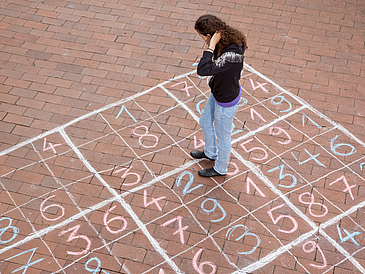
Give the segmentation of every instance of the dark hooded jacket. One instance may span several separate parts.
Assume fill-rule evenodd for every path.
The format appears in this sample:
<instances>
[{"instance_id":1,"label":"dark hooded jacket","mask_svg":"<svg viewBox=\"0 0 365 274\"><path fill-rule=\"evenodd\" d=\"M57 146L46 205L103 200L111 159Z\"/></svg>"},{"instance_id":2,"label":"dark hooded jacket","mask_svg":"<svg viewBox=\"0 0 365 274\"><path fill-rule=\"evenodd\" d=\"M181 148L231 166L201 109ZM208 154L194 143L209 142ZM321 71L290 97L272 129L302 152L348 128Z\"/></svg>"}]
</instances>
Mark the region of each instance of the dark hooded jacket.
<instances>
[{"instance_id":1,"label":"dark hooded jacket","mask_svg":"<svg viewBox=\"0 0 365 274\"><path fill-rule=\"evenodd\" d=\"M209 82L210 87L214 97L219 103L228 103L237 98L240 93L240 87L239 80L241 76L241 73L243 66L245 46L240 47L236 44L232 44L224 49L219 57L216 56L217 52L204 51L203 55L198 65L197 70L198 75L203 76L212 76Z\"/></svg>"}]
</instances>

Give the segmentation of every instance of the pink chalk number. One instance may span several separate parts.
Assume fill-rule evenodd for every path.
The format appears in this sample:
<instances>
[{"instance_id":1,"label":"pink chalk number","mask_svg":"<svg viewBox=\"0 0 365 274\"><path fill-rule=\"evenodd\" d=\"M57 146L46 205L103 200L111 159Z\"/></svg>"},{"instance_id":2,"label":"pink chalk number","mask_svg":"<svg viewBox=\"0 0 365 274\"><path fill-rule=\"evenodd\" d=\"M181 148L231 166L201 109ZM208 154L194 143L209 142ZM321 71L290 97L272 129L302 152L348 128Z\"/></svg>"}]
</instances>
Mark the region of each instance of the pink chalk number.
<instances>
[{"instance_id":1,"label":"pink chalk number","mask_svg":"<svg viewBox=\"0 0 365 274\"><path fill-rule=\"evenodd\" d=\"M177 216L177 217L170 220L161 225L161 226L165 227L170 224L176 222L174 221L178 221L178 223L179 229L172 234L174 235L179 233L180 239L180 241L183 245L185 242L184 235L184 231L189 227L187 226L182 227L182 223L183 217L181 216Z\"/></svg>"},{"instance_id":2,"label":"pink chalk number","mask_svg":"<svg viewBox=\"0 0 365 274\"><path fill-rule=\"evenodd\" d=\"M254 114L258 116L262 121L266 122L266 121L257 111L252 108L250 110L251 118L253 121L254 119L255 121Z\"/></svg>"},{"instance_id":3,"label":"pink chalk number","mask_svg":"<svg viewBox=\"0 0 365 274\"><path fill-rule=\"evenodd\" d=\"M268 83L258 83L256 80L256 85L257 83L256 87L252 79L250 79L250 80L253 90L255 90L259 88L262 88L260 89L266 93L269 93L265 87L264 86Z\"/></svg>"},{"instance_id":4,"label":"pink chalk number","mask_svg":"<svg viewBox=\"0 0 365 274\"><path fill-rule=\"evenodd\" d=\"M227 172L227 175L232 176L237 175L239 173L239 169L237 165L238 164L236 164L233 162L228 162L229 166L232 165L235 167L235 171L231 172Z\"/></svg>"},{"instance_id":5,"label":"pink chalk number","mask_svg":"<svg viewBox=\"0 0 365 274\"><path fill-rule=\"evenodd\" d=\"M79 252L77 252L67 251L67 254L72 255L85 255L90 250L91 244L91 240L85 235L76 235L81 225L76 225L76 226L60 232L59 235L60 236L61 236L69 232L71 232L70 236L68 237L67 242L69 242L76 239L82 239L86 241L87 242L87 246L83 251Z\"/></svg>"},{"instance_id":6,"label":"pink chalk number","mask_svg":"<svg viewBox=\"0 0 365 274\"><path fill-rule=\"evenodd\" d=\"M182 81L184 82L180 82L176 84L171 86L172 87L182 84L184 84L184 88L180 90L185 91L186 91L188 97L190 97L190 94L188 90L191 88L193 88L193 86L188 86L186 81Z\"/></svg>"},{"instance_id":7,"label":"pink chalk number","mask_svg":"<svg viewBox=\"0 0 365 274\"><path fill-rule=\"evenodd\" d=\"M310 266L311 266L318 269L322 269L326 267L327 266L327 262L323 252L317 243L313 241L308 241L304 243L302 247L303 251L307 253L310 253L318 249L318 250L322 256L323 260L323 265L310 264ZM313 246L309 249L306 249L307 244L308 245L312 245Z\"/></svg>"},{"instance_id":8,"label":"pink chalk number","mask_svg":"<svg viewBox=\"0 0 365 274\"><path fill-rule=\"evenodd\" d=\"M248 143L253 141L253 139L250 139L246 141L240 144L240 145L244 151L248 153L252 151L258 150L263 152L264 154L265 155L261 158L253 158L251 159L259 161L264 160L268 158L268 154L266 150L262 148L258 147L254 147L250 149L247 149L245 145L248 144Z\"/></svg>"},{"instance_id":9,"label":"pink chalk number","mask_svg":"<svg viewBox=\"0 0 365 274\"><path fill-rule=\"evenodd\" d=\"M42 217L48 221L56 221L64 216L65 212L65 208L60 205L54 204L49 205L45 207L44 206L47 201L52 198L56 196L54 194L43 201L40 206L40 212ZM44 214L44 212L48 209L53 207L57 207L61 209L62 213L61 215L55 218L51 219L52 218L47 218Z\"/></svg>"},{"instance_id":10,"label":"pink chalk number","mask_svg":"<svg viewBox=\"0 0 365 274\"><path fill-rule=\"evenodd\" d=\"M327 206L324 205L319 203L315 203L314 200L314 196L313 194L309 192L304 192L306 193L302 193L299 197L299 201L303 203L303 204L307 204L309 205L308 209L310 214L314 217L323 217L328 213L328 209ZM324 209L324 213L319 215L313 213L312 210L312 205L318 205ZM302 197L306 195L309 195L310 199L310 202L303 201Z\"/></svg>"},{"instance_id":11,"label":"pink chalk number","mask_svg":"<svg viewBox=\"0 0 365 274\"><path fill-rule=\"evenodd\" d=\"M129 175L133 175L137 177L137 180L135 182L131 183L126 183L122 185L127 186L132 186L139 183L141 179L140 175L136 173L130 172L129 172L132 168L134 166L130 166L127 170L127 168L123 168L114 172L113 174L116 174L124 170L126 170L122 176L120 177L123 179L124 179Z\"/></svg>"},{"instance_id":12,"label":"pink chalk number","mask_svg":"<svg viewBox=\"0 0 365 274\"><path fill-rule=\"evenodd\" d=\"M153 148L157 145L159 140L157 136L147 133L149 132L147 126L142 125L135 128L134 127L133 134L139 136L139 143L142 147L147 148ZM142 141L144 137L152 137L156 140L154 145L149 146L145 146L147 145L142 144ZM143 134L139 134L135 132L135 131L140 128L144 128L145 129L145 133Z\"/></svg>"},{"instance_id":13,"label":"pink chalk number","mask_svg":"<svg viewBox=\"0 0 365 274\"><path fill-rule=\"evenodd\" d=\"M199 139L198 140L199 140L199 144L198 145L197 139L195 135L194 136L194 147L196 148L203 147L205 146L205 142L203 140Z\"/></svg>"},{"instance_id":14,"label":"pink chalk number","mask_svg":"<svg viewBox=\"0 0 365 274\"><path fill-rule=\"evenodd\" d=\"M116 205L115 205L109 209L105 213L103 219L104 224L107 230L112 234L117 234L123 231L127 228L127 222L125 218L121 216L117 216L112 218L109 220L107 220L109 213L115 209L116 207ZM110 229L109 224L110 223L116 220L121 220L123 223L124 224L122 228L116 231Z\"/></svg>"},{"instance_id":15,"label":"pink chalk number","mask_svg":"<svg viewBox=\"0 0 365 274\"><path fill-rule=\"evenodd\" d=\"M292 216L288 215L280 215L275 219L273 216L272 211L276 210L277 209L281 208L286 204L282 204L282 205L277 206L273 208L268 211L267 212L274 224L277 224L281 219L286 218L287 218L291 220L293 224L293 228L290 230L285 230L279 229L278 231L289 234L292 233L296 231L298 227L298 223L297 222Z\"/></svg>"},{"instance_id":16,"label":"pink chalk number","mask_svg":"<svg viewBox=\"0 0 365 274\"><path fill-rule=\"evenodd\" d=\"M253 181L251 178L247 177L247 181L246 179L247 185L247 190L246 188L247 192L245 193L250 194L250 185L252 185L255 189L262 197L266 197L266 196L261 190Z\"/></svg>"},{"instance_id":17,"label":"pink chalk number","mask_svg":"<svg viewBox=\"0 0 365 274\"><path fill-rule=\"evenodd\" d=\"M46 151L50 149L56 154L57 153L55 149L55 147L60 146L63 144L53 144L49 142L48 143L48 148L47 145L47 140L48 139L44 138L43 151Z\"/></svg>"},{"instance_id":18,"label":"pink chalk number","mask_svg":"<svg viewBox=\"0 0 365 274\"><path fill-rule=\"evenodd\" d=\"M144 190L144 207L147 207L152 204L155 204L159 210L160 211L162 211L162 209L159 203L158 202L158 201L162 200L166 198L165 196L162 196L158 198L150 198L153 200L149 202L147 202L147 192L148 191Z\"/></svg>"},{"instance_id":19,"label":"pink chalk number","mask_svg":"<svg viewBox=\"0 0 365 274\"><path fill-rule=\"evenodd\" d=\"M200 249L194 256L194 257L192 261L193 267L195 271L200 274L207 274L203 269L205 265L209 266L213 269L212 270L209 274L214 274L216 271L216 266L214 263L207 261L202 262L198 264L198 259L203 250L204 249Z\"/></svg>"},{"instance_id":20,"label":"pink chalk number","mask_svg":"<svg viewBox=\"0 0 365 274\"><path fill-rule=\"evenodd\" d=\"M288 140L284 141L285 142L280 141L276 141L279 143L284 145L288 144L292 142L292 139L290 135L283 129L279 127L272 126L269 130L269 134L275 136L282 134L286 135L286 136ZM279 131L275 132L275 129Z\"/></svg>"}]
</instances>

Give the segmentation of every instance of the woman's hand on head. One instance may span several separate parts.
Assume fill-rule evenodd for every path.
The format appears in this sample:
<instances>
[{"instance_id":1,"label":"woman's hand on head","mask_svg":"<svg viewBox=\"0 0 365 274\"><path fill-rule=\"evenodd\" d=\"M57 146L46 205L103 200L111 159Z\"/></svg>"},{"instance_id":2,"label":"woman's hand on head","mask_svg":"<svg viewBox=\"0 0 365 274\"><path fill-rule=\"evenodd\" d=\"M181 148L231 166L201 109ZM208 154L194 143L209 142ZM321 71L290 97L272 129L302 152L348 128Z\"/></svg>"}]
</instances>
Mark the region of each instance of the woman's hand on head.
<instances>
[{"instance_id":1,"label":"woman's hand on head","mask_svg":"<svg viewBox=\"0 0 365 274\"><path fill-rule=\"evenodd\" d=\"M214 49L217 44L220 41L221 37L221 33L219 32L215 32L211 39L210 40L209 47L212 49Z\"/></svg>"}]
</instances>

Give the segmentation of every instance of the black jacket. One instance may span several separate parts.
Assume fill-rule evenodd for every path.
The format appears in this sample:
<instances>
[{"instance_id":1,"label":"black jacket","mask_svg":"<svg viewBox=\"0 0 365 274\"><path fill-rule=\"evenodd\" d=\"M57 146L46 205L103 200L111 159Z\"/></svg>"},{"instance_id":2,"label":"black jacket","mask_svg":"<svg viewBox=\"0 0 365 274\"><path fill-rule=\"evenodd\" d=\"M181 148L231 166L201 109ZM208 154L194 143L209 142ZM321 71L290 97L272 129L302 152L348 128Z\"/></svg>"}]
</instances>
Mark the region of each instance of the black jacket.
<instances>
[{"instance_id":1,"label":"black jacket","mask_svg":"<svg viewBox=\"0 0 365 274\"><path fill-rule=\"evenodd\" d=\"M231 102L239 96L240 88L239 81L243 64L245 47L242 44L242 48L235 44L232 44L224 49L218 59L216 56L216 51L213 53L209 51L204 51L203 55L198 65L197 70L198 75L203 76L212 76L209 83L212 92L214 97L218 102L225 103Z\"/></svg>"}]
</instances>

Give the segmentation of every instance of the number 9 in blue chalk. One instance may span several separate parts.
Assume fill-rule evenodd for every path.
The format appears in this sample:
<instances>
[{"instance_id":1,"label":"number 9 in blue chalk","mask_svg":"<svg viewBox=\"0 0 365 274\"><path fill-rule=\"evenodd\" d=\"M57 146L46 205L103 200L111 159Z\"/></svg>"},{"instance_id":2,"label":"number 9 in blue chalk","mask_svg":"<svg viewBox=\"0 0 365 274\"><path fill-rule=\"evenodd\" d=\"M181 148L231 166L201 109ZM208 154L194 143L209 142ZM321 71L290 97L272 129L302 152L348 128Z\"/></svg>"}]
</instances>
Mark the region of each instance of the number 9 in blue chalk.
<instances>
[{"instance_id":1,"label":"number 9 in blue chalk","mask_svg":"<svg viewBox=\"0 0 365 274\"><path fill-rule=\"evenodd\" d=\"M280 112L289 112L292 108L292 104L282 95L278 95L274 97L270 100L271 102L271 104L275 105L279 105L283 103L284 100L289 105L288 109L279 111ZM274 100L277 98L281 99L278 102Z\"/></svg>"},{"instance_id":2,"label":"number 9 in blue chalk","mask_svg":"<svg viewBox=\"0 0 365 274\"><path fill-rule=\"evenodd\" d=\"M218 200L214 198L208 198L201 204L201 208L204 212L209 213L216 211L217 207L221 210L223 215L220 219L212 220L210 221L213 222L219 222L223 220L226 216L226 213L222 206L220 205ZM204 206L207 201L211 201L215 204L214 205L212 209L206 209Z\"/></svg>"},{"instance_id":3,"label":"number 9 in blue chalk","mask_svg":"<svg viewBox=\"0 0 365 274\"><path fill-rule=\"evenodd\" d=\"M95 274L102 273L109 274L109 273L105 271L100 269L101 265L101 261L96 257L94 257L90 259L85 263L85 270L91 273ZM92 261L96 261L97 263L97 267L94 269L88 267L88 264Z\"/></svg>"},{"instance_id":4,"label":"number 9 in blue chalk","mask_svg":"<svg viewBox=\"0 0 365 274\"><path fill-rule=\"evenodd\" d=\"M252 250L245 252L236 252L239 254L243 255L252 254L260 244L261 242L260 237L250 232L247 232L250 230L244 225L238 224L240 225L236 225L229 229L226 234L226 238L227 236L229 241L231 236L231 235L235 229L236 229L239 227L243 227L245 231L241 236L236 239L235 240L235 241L239 241L244 237L249 235L254 236L257 240L257 244Z\"/></svg>"}]
</instances>

